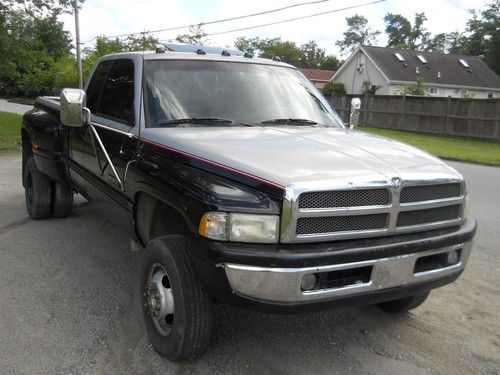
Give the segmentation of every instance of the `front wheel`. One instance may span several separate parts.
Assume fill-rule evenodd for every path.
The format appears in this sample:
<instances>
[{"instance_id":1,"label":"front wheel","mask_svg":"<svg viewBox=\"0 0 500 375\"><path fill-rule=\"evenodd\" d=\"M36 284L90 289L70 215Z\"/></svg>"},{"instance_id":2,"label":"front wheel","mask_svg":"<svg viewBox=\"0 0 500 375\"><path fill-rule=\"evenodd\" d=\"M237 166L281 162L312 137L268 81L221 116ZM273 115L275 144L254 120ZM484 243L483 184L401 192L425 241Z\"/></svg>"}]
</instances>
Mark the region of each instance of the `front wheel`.
<instances>
[{"instance_id":1,"label":"front wheel","mask_svg":"<svg viewBox=\"0 0 500 375\"><path fill-rule=\"evenodd\" d=\"M175 235L170 235L157 238L151 241L146 247L141 269L141 290L145 323L150 341L154 349L160 354L171 360L178 361L191 360L201 355L208 345L210 338L212 326L212 303L206 291L194 271L190 255L192 251L192 246L186 237Z\"/></svg>"},{"instance_id":2,"label":"front wheel","mask_svg":"<svg viewBox=\"0 0 500 375\"><path fill-rule=\"evenodd\" d=\"M403 298L384 302L377 304L378 307L384 311L390 313L403 313L415 308L419 306L426 300L430 293L429 291L423 293Z\"/></svg>"}]
</instances>

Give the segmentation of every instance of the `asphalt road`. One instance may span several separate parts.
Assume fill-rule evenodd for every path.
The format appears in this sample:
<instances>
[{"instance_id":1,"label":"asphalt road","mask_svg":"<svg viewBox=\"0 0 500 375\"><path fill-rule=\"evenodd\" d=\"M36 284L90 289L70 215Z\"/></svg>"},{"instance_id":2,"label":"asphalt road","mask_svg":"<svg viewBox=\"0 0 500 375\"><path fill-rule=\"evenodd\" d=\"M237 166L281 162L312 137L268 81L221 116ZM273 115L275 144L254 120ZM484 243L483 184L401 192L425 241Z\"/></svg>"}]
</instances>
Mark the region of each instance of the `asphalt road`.
<instances>
[{"instance_id":1,"label":"asphalt road","mask_svg":"<svg viewBox=\"0 0 500 375\"><path fill-rule=\"evenodd\" d=\"M294 374L335 373L461 373L497 373L500 368L500 286L498 246L500 242L500 169L459 163L450 163L467 177L470 195L470 213L478 218L480 225L473 254L467 269L457 282L434 291L426 303L407 315L397 317L386 315L373 307L338 309L319 313L300 315L269 315L223 306L218 307L212 341L207 353L195 363L176 364L159 357L148 344L138 301L138 265L141 253L131 253L126 235L80 198L69 218L33 221L27 218L19 175L21 166L19 154L2 154L0 160L0 374L65 373L131 373L152 374L176 373L197 374L220 373L290 373Z\"/></svg>"},{"instance_id":2,"label":"asphalt road","mask_svg":"<svg viewBox=\"0 0 500 375\"><path fill-rule=\"evenodd\" d=\"M16 113L21 115L33 108L33 106L26 105L14 103L8 101L4 99L0 99L0 111Z\"/></svg>"}]
</instances>

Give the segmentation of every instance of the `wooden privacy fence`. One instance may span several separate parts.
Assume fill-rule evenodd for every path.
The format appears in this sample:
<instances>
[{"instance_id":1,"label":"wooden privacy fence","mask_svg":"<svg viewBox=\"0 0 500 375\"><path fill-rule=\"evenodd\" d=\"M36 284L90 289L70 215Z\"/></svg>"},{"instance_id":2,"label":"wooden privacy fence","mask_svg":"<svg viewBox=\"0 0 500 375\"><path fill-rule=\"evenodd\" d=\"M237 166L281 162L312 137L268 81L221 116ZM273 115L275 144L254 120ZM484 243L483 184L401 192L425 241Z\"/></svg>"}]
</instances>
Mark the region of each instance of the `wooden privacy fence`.
<instances>
[{"instance_id":1,"label":"wooden privacy fence","mask_svg":"<svg viewBox=\"0 0 500 375\"><path fill-rule=\"evenodd\" d=\"M500 99L464 99L440 97L425 97L377 95L358 96L352 95L333 95L326 97L345 122L348 122L351 98L359 96L362 102L359 124L383 128L413 131L418 132L469 137L500 141Z\"/></svg>"}]
</instances>

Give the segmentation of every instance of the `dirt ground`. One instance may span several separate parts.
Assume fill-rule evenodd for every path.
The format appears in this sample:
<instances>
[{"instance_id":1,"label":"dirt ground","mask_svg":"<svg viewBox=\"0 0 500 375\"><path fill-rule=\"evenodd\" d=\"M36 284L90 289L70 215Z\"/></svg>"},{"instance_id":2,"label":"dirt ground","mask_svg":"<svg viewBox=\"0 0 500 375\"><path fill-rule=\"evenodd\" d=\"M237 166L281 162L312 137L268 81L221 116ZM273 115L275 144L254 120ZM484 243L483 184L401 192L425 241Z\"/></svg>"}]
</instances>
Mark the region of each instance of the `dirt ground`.
<instances>
[{"instance_id":1,"label":"dirt ground","mask_svg":"<svg viewBox=\"0 0 500 375\"><path fill-rule=\"evenodd\" d=\"M470 261L464 273L455 283L435 290L422 306L403 316L386 315L374 307L346 308L304 315L269 315L223 306L217 308L212 341L206 354L195 363L181 364L172 363L158 356L148 343L140 311L138 286L138 268L140 253L131 253L127 236L81 198L69 218L33 222L27 218L20 178L20 155L2 154L0 160L0 374L65 373L79 374L138 373L145 374L183 373L187 374L264 373L319 374L332 373L437 374L497 374L500 368L500 248L500 169L460 163L452 163L467 179L470 198L470 214L478 219L479 229Z\"/></svg>"}]
</instances>

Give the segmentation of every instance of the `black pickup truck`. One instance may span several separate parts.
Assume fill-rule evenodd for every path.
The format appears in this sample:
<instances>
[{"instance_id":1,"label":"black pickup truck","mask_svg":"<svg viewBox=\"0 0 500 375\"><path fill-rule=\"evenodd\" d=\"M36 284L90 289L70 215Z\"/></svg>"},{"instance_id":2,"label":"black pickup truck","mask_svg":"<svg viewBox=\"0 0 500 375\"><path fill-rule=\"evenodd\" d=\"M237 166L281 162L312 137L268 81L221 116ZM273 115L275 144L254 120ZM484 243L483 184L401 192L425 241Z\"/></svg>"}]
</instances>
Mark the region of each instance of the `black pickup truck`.
<instances>
[{"instance_id":1,"label":"black pickup truck","mask_svg":"<svg viewBox=\"0 0 500 375\"><path fill-rule=\"evenodd\" d=\"M153 52L114 54L98 60L84 89L64 89L59 97L38 97L35 108L24 116L22 130L23 160L22 166L27 208L31 219L69 216L76 191L126 227L134 243L143 247L140 285L146 329L154 349L171 360L191 359L201 354L210 340L214 303L228 303L263 311L294 312L347 305L376 304L387 312L404 312L421 304L432 289L454 281L463 270L470 255L477 222L466 216L466 187L462 176L437 158L415 148L346 127L319 91L293 67L274 59L258 59L249 54L219 49L185 48L183 53L165 47Z\"/></svg>"}]
</instances>

